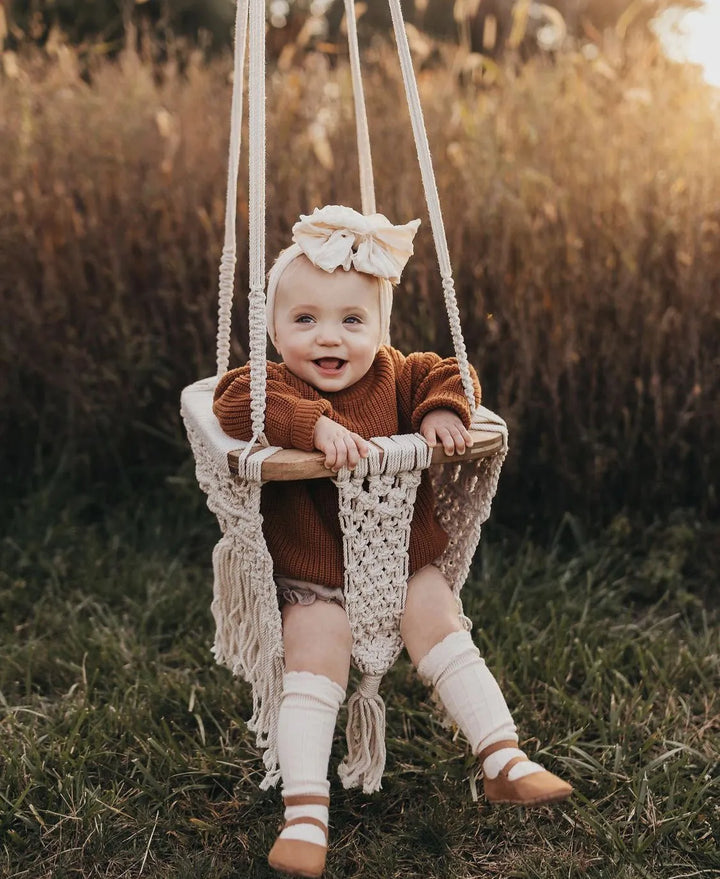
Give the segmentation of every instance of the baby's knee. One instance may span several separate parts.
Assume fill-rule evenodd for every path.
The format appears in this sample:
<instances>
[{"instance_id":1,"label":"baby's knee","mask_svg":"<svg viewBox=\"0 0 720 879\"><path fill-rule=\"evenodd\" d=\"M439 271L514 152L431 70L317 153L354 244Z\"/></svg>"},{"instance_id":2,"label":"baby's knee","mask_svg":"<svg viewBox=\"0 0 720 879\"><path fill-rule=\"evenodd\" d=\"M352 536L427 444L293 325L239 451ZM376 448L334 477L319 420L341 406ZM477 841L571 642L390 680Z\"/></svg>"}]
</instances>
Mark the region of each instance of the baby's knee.
<instances>
[{"instance_id":1,"label":"baby's knee","mask_svg":"<svg viewBox=\"0 0 720 879\"><path fill-rule=\"evenodd\" d=\"M352 648L352 635L348 619L343 608L336 604L318 601L310 605L288 605L283 608L283 638L286 661L292 666L308 662L307 670L314 670L315 666L321 667L327 664L344 664L347 657L348 664Z\"/></svg>"},{"instance_id":2,"label":"baby's knee","mask_svg":"<svg viewBox=\"0 0 720 879\"><path fill-rule=\"evenodd\" d=\"M329 633L330 638L331 638L336 649L349 655L352 651L353 639L349 621L343 610L342 616L337 617L334 625Z\"/></svg>"},{"instance_id":3,"label":"baby's knee","mask_svg":"<svg viewBox=\"0 0 720 879\"><path fill-rule=\"evenodd\" d=\"M459 617L457 601L445 577L437 567L430 565L415 574L409 582L405 609L400 626L401 636L413 660L416 655L420 655L448 633L462 628Z\"/></svg>"},{"instance_id":4,"label":"baby's knee","mask_svg":"<svg viewBox=\"0 0 720 879\"><path fill-rule=\"evenodd\" d=\"M434 565L427 565L412 576L408 582L406 608L412 612L424 613L425 611L444 612L448 610L456 611L456 601L449 584L442 572Z\"/></svg>"}]
</instances>

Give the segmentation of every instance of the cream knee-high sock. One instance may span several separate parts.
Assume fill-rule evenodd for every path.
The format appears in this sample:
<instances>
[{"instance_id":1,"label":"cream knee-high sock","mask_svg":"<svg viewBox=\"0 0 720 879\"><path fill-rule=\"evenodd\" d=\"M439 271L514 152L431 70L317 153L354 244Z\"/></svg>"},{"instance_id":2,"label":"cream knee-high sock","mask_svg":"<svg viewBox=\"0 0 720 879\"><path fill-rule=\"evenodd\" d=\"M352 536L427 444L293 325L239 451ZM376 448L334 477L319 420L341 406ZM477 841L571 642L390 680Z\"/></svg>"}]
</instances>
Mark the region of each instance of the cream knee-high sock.
<instances>
[{"instance_id":1,"label":"cream knee-high sock","mask_svg":"<svg viewBox=\"0 0 720 879\"><path fill-rule=\"evenodd\" d=\"M481 657L469 633L465 630L452 632L434 646L418 663L417 670L421 678L434 686L447 712L460 728L476 754L495 742L506 740L518 741L516 727L497 682ZM494 778L510 759L524 753L513 747L497 751L483 761L483 772L490 778ZM543 769L530 761L516 764L509 772L508 779L513 780Z\"/></svg>"},{"instance_id":2,"label":"cream knee-high sock","mask_svg":"<svg viewBox=\"0 0 720 879\"><path fill-rule=\"evenodd\" d=\"M345 689L325 676L303 671L286 672L283 678L283 693L278 718L278 756L284 796L306 795L325 796L329 795L328 766L338 711L345 697ZM326 845L326 839L320 828L311 824L297 824L282 831L281 838L303 840L322 845ZM328 808L322 805L286 806L285 821L300 817L314 817L328 825Z\"/></svg>"}]
</instances>

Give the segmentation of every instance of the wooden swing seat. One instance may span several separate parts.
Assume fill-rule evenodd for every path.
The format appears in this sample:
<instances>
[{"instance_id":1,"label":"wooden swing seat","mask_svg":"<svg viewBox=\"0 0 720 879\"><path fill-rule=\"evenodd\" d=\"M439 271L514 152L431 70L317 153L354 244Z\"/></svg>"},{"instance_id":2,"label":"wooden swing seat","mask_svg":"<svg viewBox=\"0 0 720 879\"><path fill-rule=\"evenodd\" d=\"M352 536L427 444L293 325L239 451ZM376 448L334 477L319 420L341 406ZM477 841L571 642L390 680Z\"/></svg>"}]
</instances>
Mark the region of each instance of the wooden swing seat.
<instances>
[{"instance_id":1,"label":"wooden swing seat","mask_svg":"<svg viewBox=\"0 0 720 879\"><path fill-rule=\"evenodd\" d=\"M335 473L324 466L324 454L319 451L307 452L294 449L280 449L261 463L261 477L264 482L288 481L336 477ZM503 448L503 436L499 433L480 430L469 430L474 442L472 447L467 447L464 453L447 456L439 444L432 451L431 465L453 464L471 460L476 460L494 455ZM228 463L231 473L238 474L238 459L241 451L236 450L228 452ZM381 461L384 453L380 450Z\"/></svg>"}]
</instances>

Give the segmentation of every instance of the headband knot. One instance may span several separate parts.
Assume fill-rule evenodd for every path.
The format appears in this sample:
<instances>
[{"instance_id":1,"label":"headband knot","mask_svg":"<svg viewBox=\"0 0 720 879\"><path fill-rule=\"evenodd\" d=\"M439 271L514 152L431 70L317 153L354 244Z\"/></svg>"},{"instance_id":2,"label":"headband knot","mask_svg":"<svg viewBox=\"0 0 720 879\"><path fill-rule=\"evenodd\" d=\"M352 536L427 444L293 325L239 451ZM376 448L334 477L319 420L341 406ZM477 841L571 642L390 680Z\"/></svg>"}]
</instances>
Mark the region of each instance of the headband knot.
<instances>
[{"instance_id":1,"label":"headband knot","mask_svg":"<svg viewBox=\"0 0 720 879\"><path fill-rule=\"evenodd\" d=\"M352 269L395 283L399 282L401 273L413 251L413 240L421 221L416 219L402 225L394 225L382 214L364 215L347 206L329 205L322 208L316 208L311 215L302 215L292 228L293 240L314 265L328 272L332 272L341 266L346 272Z\"/></svg>"}]
</instances>

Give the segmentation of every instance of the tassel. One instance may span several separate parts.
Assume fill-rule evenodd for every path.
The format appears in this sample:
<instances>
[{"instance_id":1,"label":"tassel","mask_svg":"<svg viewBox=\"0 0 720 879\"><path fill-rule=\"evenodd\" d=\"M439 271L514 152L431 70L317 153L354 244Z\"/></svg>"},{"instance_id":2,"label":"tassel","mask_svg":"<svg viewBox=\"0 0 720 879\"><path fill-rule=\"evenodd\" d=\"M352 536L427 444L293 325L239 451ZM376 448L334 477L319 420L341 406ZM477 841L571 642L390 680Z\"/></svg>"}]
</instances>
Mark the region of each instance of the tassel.
<instances>
[{"instance_id":1,"label":"tassel","mask_svg":"<svg viewBox=\"0 0 720 879\"><path fill-rule=\"evenodd\" d=\"M381 788L381 782L386 760L385 735L385 705L378 692L382 675L364 674L356 691L348 702L348 718L346 730L348 753L338 769L338 774L345 789L362 786L364 794L373 793Z\"/></svg>"}]
</instances>

